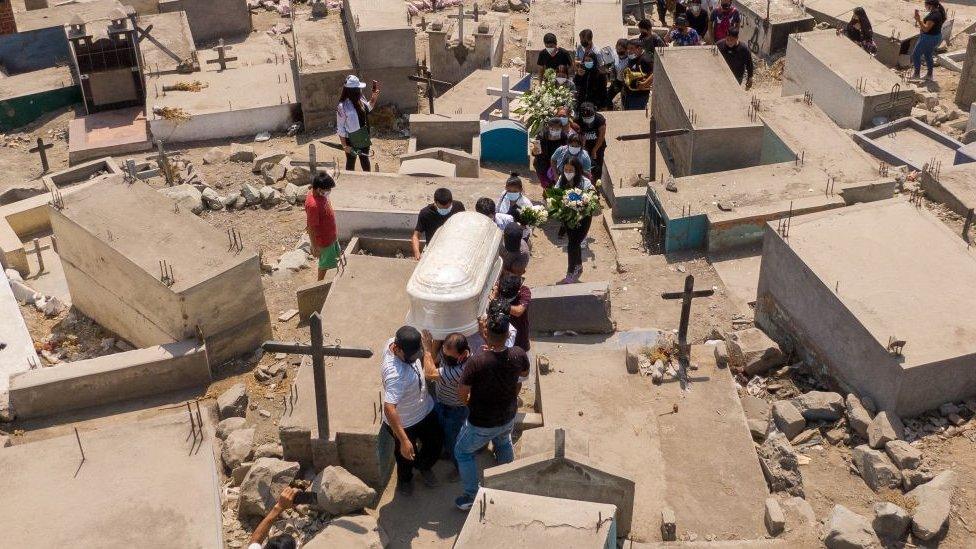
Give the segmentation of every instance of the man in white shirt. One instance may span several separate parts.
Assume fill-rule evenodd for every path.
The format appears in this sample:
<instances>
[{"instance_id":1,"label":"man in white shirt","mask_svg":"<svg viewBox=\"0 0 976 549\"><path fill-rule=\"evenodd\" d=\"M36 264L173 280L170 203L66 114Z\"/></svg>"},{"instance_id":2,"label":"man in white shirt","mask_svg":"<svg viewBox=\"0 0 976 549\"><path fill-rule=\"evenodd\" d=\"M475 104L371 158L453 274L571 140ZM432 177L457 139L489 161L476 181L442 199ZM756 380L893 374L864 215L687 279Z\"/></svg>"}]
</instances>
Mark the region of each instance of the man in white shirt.
<instances>
[{"instance_id":1,"label":"man in white shirt","mask_svg":"<svg viewBox=\"0 0 976 549\"><path fill-rule=\"evenodd\" d=\"M443 433L434 410L434 400L428 391L423 369L420 362L423 352L420 332L409 326L403 326L396 333L395 337L387 342L382 365L383 401L383 426L394 439L398 481L397 488L400 493L410 496L413 490L412 480L415 467L419 471L426 486L435 487L438 483L436 477L431 469L440 456L443 443Z\"/></svg>"}]
</instances>

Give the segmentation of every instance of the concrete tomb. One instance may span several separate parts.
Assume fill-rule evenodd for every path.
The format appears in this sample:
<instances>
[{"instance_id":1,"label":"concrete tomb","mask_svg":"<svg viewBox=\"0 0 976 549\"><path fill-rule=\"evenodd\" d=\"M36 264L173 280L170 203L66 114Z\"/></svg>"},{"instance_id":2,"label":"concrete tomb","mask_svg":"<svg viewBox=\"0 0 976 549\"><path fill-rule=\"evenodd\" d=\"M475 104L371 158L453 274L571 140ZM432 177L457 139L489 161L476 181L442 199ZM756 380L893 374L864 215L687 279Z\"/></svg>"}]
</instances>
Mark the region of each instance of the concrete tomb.
<instances>
[{"instance_id":1,"label":"concrete tomb","mask_svg":"<svg viewBox=\"0 0 976 549\"><path fill-rule=\"evenodd\" d=\"M86 23L80 19L73 19L65 28L74 69L80 78L84 105L88 113L143 105L146 95L140 62L141 56L134 26L124 11L117 9L108 14L108 22Z\"/></svg>"},{"instance_id":2,"label":"concrete tomb","mask_svg":"<svg viewBox=\"0 0 976 549\"><path fill-rule=\"evenodd\" d=\"M509 23L508 16L495 13L488 14L483 11L487 5L477 7L478 12L466 11L462 4L455 8L447 8L444 12L450 22L446 24L442 21L433 21L427 28L428 41L427 56L427 65L433 78L452 83L458 83L476 70L489 69L501 64L505 40L505 33ZM464 32L464 36L459 36L460 29Z\"/></svg>"},{"instance_id":3,"label":"concrete tomb","mask_svg":"<svg viewBox=\"0 0 976 549\"><path fill-rule=\"evenodd\" d=\"M976 253L932 214L903 201L884 201L794 218L786 237L771 223L766 228L756 307L756 323L780 343L815 365L822 367L847 389L872 398L880 409L905 417L976 395L976 312L964 295L976 277Z\"/></svg>"},{"instance_id":4,"label":"concrete tomb","mask_svg":"<svg viewBox=\"0 0 976 549\"><path fill-rule=\"evenodd\" d=\"M114 155L123 155L151 150L153 146L148 136L148 123L141 107L99 112L75 118L69 122L69 164L74 165L94 159Z\"/></svg>"},{"instance_id":5,"label":"concrete tomb","mask_svg":"<svg viewBox=\"0 0 976 549\"><path fill-rule=\"evenodd\" d=\"M159 11L163 13L184 11L192 33L193 40L196 44L203 45L221 39L227 40L244 36L252 31L251 15L246 0L159 0Z\"/></svg>"},{"instance_id":6,"label":"concrete tomb","mask_svg":"<svg viewBox=\"0 0 976 549\"><path fill-rule=\"evenodd\" d=\"M216 365L243 353L251 352L271 335L270 320L261 285L258 255L249 249L229 249L225 235L188 211L182 211L171 200L139 181L128 182L121 176L112 176L97 184L63 197L62 206L50 206L51 225L58 242L58 250L74 305L90 318L139 347L165 344L189 338L203 338L211 364Z\"/></svg>"},{"instance_id":7,"label":"concrete tomb","mask_svg":"<svg viewBox=\"0 0 976 549\"><path fill-rule=\"evenodd\" d=\"M787 38L794 33L805 33L813 30L816 25L813 17L806 13L801 5L789 0L734 0L741 17L740 40L747 45L752 53L760 57L767 57L784 51L787 47Z\"/></svg>"},{"instance_id":8,"label":"concrete tomb","mask_svg":"<svg viewBox=\"0 0 976 549\"><path fill-rule=\"evenodd\" d=\"M5 496L0 502L0 528L4 533L4 545L30 547L62 547L67 546L120 548L135 545L158 547L172 546L177 539L180 545L211 548L223 546L220 498L221 480L214 461L214 439L211 414L204 410L203 423L192 438L190 419L185 411L120 425L78 429L78 434L64 429L59 436L0 449L0 490Z\"/></svg>"},{"instance_id":9,"label":"concrete tomb","mask_svg":"<svg viewBox=\"0 0 976 549\"><path fill-rule=\"evenodd\" d=\"M854 139L860 146L877 158L891 165L906 165L915 170L923 171L929 169L936 171L944 167L972 162L976 159L960 151L964 147L963 143L912 117L906 117L854 134Z\"/></svg>"},{"instance_id":10,"label":"concrete tomb","mask_svg":"<svg viewBox=\"0 0 976 549\"><path fill-rule=\"evenodd\" d=\"M80 86L75 82L70 68L66 66L57 66L0 78L0 131L8 132L34 121L46 114L58 111L81 101Z\"/></svg>"},{"instance_id":11,"label":"concrete tomb","mask_svg":"<svg viewBox=\"0 0 976 549\"><path fill-rule=\"evenodd\" d=\"M455 174L459 177L476 177L480 176L481 140L480 136L482 121L474 115L445 116L437 114L413 114L409 116L411 133L406 153L400 156L400 163L415 159L434 159L451 164L455 167Z\"/></svg>"},{"instance_id":12,"label":"concrete tomb","mask_svg":"<svg viewBox=\"0 0 976 549\"><path fill-rule=\"evenodd\" d=\"M940 169L936 172L922 171L920 182L927 198L940 202L958 215L965 217L976 207L976 163L972 162Z\"/></svg>"},{"instance_id":13,"label":"concrete tomb","mask_svg":"<svg viewBox=\"0 0 976 549\"><path fill-rule=\"evenodd\" d=\"M972 104L976 101L976 33L969 36L965 52L965 60L961 68L960 80L956 92L955 101L958 106L965 110L970 109Z\"/></svg>"},{"instance_id":14,"label":"concrete tomb","mask_svg":"<svg viewBox=\"0 0 976 549\"><path fill-rule=\"evenodd\" d=\"M665 138L660 141L667 149L676 176L692 175L754 166L760 163L764 129L749 101L747 94L735 80L725 61L713 45L675 48L658 48L655 52L653 114L657 122L658 130L689 129L687 134ZM702 81L708 81L711 85L703 87Z\"/></svg>"},{"instance_id":15,"label":"concrete tomb","mask_svg":"<svg viewBox=\"0 0 976 549\"><path fill-rule=\"evenodd\" d=\"M816 106L799 97L784 97L758 103L757 111L766 127L762 148L761 166L676 178L670 190L666 181L654 181L648 190L651 223L656 227L664 252L705 248L711 253L760 243L766 221L860 202L890 198L894 191L894 178L880 174L878 163L862 150Z\"/></svg>"},{"instance_id":16,"label":"concrete tomb","mask_svg":"<svg viewBox=\"0 0 976 549\"><path fill-rule=\"evenodd\" d=\"M524 165L528 164L528 134L524 126L518 122L511 120L496 120L488 123L481 133L481 160L497 162L508 164Z\"/></svg>"},{"instance_id":17,"label":"concrete tomb","mask_svg":"<svg viewBox=\"0 0 976 549\"><path fill-rule=\"evenodd\" d=\"M186 13L182 11L139 16L136 21L139 27L141 62L144 71L148 73L175 72L187 73L200 71L200 62Z\"/></svg>"},{"instance_id":18,"label":"concrete tomb","mask_svg":"<svg viewBox=\"0 0 976 549\"><path fill-rule=\"evenodd\" d=\"M295 11L293 18L293 37L295 41L295 62L297 66L299 98L306 132L323 128L336 121L336 109L343 84L347 75L355 73L351 54L345 39L341 13L333 9L325 16L314 16L310 10Z\"/></svg>"},{"instance_id":19,"label":"concrete tomb","mask_svg":"<svg viewBox=\"0 0 976 549\"><path fill-rule=\"evenodd\" d=\"M483 70L476 70L454 86L437 96L435 100L435 113L443 117L454 118L460 116L474 115L485 121L500 117L503 99L500 94L504 76L509 74L509 94L529 91L531 74L512 68L494 68ZM490 92L491 88L497 90Z\"/></svg>"},{"instance_id":20,"label":"concrete tomb","mask_svg":"<svg viewBox=\"0 0 976 549\"><path fill-rule=\"evenodd\" d=\"M399 174L421 175L416 165L404 169L404 166L418 160L433 160L448 165L441 168L444 172L436 175L442 176L446 175L452 177L477 178L480 174L480 160L469 152L453 148L441 147L430 147L419 150L411 150L411 146L416 148L416 138L411 138L407 152L399 156L400 164ZM472 142L472 148L478 148L478 141L476 137ZM423 169L430 170L429 166Z\"/></svg>"},{"instance_id":21,"label":"concrete tomb","mask_svg":"<svg viewBox=\"0 0 976 549\"><path fill-rule=\"evenodd\" d=\"M25 372L34 367L40 367L41 362L35 350L32 338L21 314L7 275L4 271L0 268L0 331L3 335L3 341L5 345L0 351L0 406L5 405L7 401L7 392L9 385L9 377L20 372Z\"/></svg>"},{"instance_id":22,"label":"concrete tomb","mask_svg":"<svg viewBox=\"0 0 976 549\"><path fill-rule=\"evenodd\" d=\"M481 487L475 499L475 504L467 518L454 546L459 549L476 549L486 547L559 547L585 549L612 549L617 546L615 513L617 508L613 505L548 497Z\"/></svg>"},{"instance_id":23,"label":"concrete tomb","mask_svg":"<svg viewBox=\"0 0 976 549\"><path fill-rule=\"evenodd\" d=\"M427 177L456 177L456 167L454 164L434 158L417 158L405 159L401 158L397 174Z\"/></svg>"},{"instance_id":24,"label":"concrete tomb","mask_svg":"<svg viewBox=\"0 0 976 549\"><path fill-rule=\"evenodd\" d=\"M832 30L823 30L794 35L788 38L782 96L810 94L813 101L842 128L859 130L876 125L873 121L877 118L889 121L910 115L915 102L915 91L894 73L882 65L852 41Z\"/></svg>"},{"instance_id":25,"label":"concrete tomb","mask_svg":"<svg viewBox=\"0 0 976 549\"><path fill-rule=\"evenodd\" d=\"M392 103L403 112L417 112L417 86L408 77L415 74L417 65L414 29L410 22L405 3L400 0L343 0L343 16L360 79L368 84L372 80L383 81L382 103Z\"/></svg>"}]
</instances>

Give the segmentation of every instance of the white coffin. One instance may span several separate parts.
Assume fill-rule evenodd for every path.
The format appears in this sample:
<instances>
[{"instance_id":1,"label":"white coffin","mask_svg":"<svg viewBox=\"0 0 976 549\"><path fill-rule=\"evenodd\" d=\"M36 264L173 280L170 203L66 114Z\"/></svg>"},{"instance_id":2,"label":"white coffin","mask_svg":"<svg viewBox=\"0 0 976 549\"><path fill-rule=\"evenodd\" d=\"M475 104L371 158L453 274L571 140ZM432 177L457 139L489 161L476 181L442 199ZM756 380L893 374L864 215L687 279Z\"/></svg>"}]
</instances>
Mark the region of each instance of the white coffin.
<instances>
[{"instance_id":1,"label":"white coffin","mask_svg":"<svg viewBox=\"0 0 976 549\"><path fill-rule=\"evenodd\" d=\"M501 271L502 263L499 256L502 234L493 221L480 213L461 212L452 216L434 235L407 284L411 305L406 321L415 328L429 330L435 339L443 339L453 331L469 336L477 331L477 319L486 309L490 292Z\"/></svg>"}]
</instances>

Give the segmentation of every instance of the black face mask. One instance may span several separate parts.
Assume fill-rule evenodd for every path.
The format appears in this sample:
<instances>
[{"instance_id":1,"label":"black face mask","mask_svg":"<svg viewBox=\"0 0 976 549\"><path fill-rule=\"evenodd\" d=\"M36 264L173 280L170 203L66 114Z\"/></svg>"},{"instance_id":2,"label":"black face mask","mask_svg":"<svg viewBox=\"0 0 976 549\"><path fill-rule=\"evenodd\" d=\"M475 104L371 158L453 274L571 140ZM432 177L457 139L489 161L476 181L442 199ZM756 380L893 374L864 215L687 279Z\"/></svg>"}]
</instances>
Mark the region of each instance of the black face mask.
<instances>
[{"instance_id":1,"label":"black face mask","mask_svg":"<svg viewBox=\"0 0 976 549\"><path fill-rule=\"evenodd\" d=\"M466 360L455 357L448 356L446 355L442 355L442 360L446 366L451 367L455 367L463 363Z\"/></svg>"}]
</instances>

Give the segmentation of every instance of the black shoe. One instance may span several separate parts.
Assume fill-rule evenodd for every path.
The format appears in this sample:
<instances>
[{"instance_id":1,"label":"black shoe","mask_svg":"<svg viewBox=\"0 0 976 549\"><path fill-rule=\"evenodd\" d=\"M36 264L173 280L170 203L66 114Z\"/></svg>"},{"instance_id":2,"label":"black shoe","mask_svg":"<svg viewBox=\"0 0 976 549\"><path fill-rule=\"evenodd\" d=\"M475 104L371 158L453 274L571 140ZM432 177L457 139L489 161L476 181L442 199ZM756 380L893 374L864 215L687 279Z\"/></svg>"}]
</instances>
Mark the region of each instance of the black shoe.
<instances>
[{"instance_id":1,"label":"black shoe","mask_svg":"<svg viewBox=\"0 0 976 549\"><path fill-rule=\"evenodd\" d=\"M427 488L435 488L441 484L433 471L428 469L429 470L421 470L420 473L422 480L424 484Z\"/></svg>"},{"instance_id":2,"label":"black shoe","mask_svg":"<svg viewBox=\"0 0 976 549\"><path fill-rule=\"evenodd\" d=\"M413 495L414 487L412 481L408 481L404 482L398 482L396 490L400 494L408 497Z\"/></svg>"}]
</instances>

